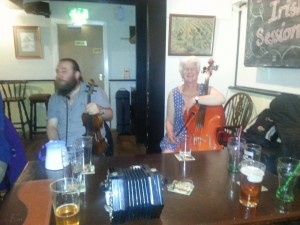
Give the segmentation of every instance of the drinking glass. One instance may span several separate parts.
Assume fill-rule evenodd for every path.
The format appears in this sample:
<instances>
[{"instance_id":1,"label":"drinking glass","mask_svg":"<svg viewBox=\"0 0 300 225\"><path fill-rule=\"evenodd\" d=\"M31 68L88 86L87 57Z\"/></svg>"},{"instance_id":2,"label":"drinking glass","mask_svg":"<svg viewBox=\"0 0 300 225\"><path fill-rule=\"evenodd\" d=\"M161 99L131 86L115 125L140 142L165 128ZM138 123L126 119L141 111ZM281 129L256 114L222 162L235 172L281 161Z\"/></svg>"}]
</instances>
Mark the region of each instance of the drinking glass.
<instances>
[{"instance_id":1,"label":"drinking glass","mask_svg":"<svg viewBox=\"0 0 300 225\"><path fill-rule=\"evenodd\" d=\"M300 161L294 158L290 157L279 157L277 163L277 169L279 186L276 192L276 195L277 199L285 203L290 203L294 201L294 189L298 179L300 175Z\"/></svg>"},{"instance_id":2,"label":"drinking glass","mask_svg":"<svg viewBox=\"0 0 300 225\"><path fill-rule=\"evenodd\" d=\"M93 141L91 136L86 136L84 137L78 138L74 140L73 147L77 150L83 150L84 152L84 173L89 173L93 172L94 168L92 164L92 151Z\"/></svg>"},{"instance_id":3,"label":"drinking glass","mask_svg":"<svg viewBox=\"0 0 300 225\"><path fill-rule=\"evenodd\" d=\"M85 192L86 188L85 181L85 175L83 174L84 164L84 150L82 149L76 149L72 147L68 149L67 154L68 163L64 163L63 161L64 166L68 164L68 167L66 167L67 173L69 172L71 173L71 177L77 180L80 186L80 192ZM65 158L63 157L62 157L63 159Z\"/></svg>"},{"instance_id":4,"label":"drinking glass","mask_svg":"<svg viewBox=\"0 0 300 225\"><path fill-rule=\"evenodd\" d=\"M253 143L247 143L245 146L244 152L243 159L253 159L251 160L261 161L261 146L257 144Z\"/></svg>"},{"instance_id":5,"label":"drinking glass","mask_svg":"<svg viewBox=\"0 0 300 225\"><path fill-rule=\"evenodd\" d=\"M50 191L52 199L52 203L55 216L56 224L59 225L63 225L67 224L72 225L79 225L80 198L79 188L77 180L73 178L63 178L58 180L54 181L50 184Z\"/></svg>"},{"instance_id":6,"label":"drinking glass","mask_svg":"<svg viewBox=\"0 0 300 225\"><path fill-rule=\"evenodd\" d=\"M258 161L250 160L243 160L240 164L240 191L239 200L241 204L247 207L255 207L258 205L260 196L262 183L266 168L266 165Z\"/></svg>"},{"instance_id":7,"label":"drinking glass","mask_svg":"<svg viewBox=\"0 0 300 225\"><path fill-rule=\"evenodd\" d=\"M239 163L242 161L244 149L246 142L246 140L242 138L234 137L229 137L228 140L227 144L228 160L228 171L232 173L238 173L239 171Z\"/></svg>"},{"instance_id":8,"label":"drinking glass","mask_svg":"<svg viewBox=\"0 0 300 225\"><path fill-rule=\"evenodd\" d=\"M180 139L180 147L179 154L183 159L187 158L191 156L191 153L194 141L193 143L193 137L189 136L185 136Z\"/></svg>"}]
</instances>

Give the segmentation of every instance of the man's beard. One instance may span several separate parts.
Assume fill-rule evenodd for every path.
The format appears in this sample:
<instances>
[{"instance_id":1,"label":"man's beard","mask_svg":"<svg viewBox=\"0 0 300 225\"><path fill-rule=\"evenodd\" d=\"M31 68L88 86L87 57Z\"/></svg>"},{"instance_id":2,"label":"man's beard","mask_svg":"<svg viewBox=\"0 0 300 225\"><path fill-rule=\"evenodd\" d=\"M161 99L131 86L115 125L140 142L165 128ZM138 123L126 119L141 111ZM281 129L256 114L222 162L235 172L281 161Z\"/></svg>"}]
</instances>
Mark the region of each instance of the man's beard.
<instances>
[{"instance_id":1,"label":"man's beard","mask_svg":"<svg viewBox=\"0 0 300 225\"><path fill-rule=\"evenodd\" d=\"M63 81L58 79L56 79L55 83L55 87L58 95L65 96L66 96L71 93L72 89L73 91L74 89L77 85L77 81L75 77L72 77L71 79L67 81Z\"/></svg>"}]
</instances>

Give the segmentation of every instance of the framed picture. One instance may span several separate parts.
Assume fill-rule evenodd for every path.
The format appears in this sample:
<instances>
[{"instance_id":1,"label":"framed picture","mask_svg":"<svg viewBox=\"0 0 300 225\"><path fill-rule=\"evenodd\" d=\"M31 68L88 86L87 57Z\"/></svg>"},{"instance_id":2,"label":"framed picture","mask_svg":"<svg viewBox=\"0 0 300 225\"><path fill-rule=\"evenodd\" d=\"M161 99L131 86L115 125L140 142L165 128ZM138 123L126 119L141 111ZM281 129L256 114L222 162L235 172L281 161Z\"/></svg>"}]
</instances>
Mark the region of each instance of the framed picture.
<instances>
[{"instance_id":1,"label":"framed picture","mask_svg":"<svg viewBox=\"0 0 300 225\"><path fill-rule=\"evenodd\" d=\"M214 38L215 24L216 16L206 16L188 15L174 14L170 14L169 21L169 32L168 55L187 55L210 56L213 54L213 46Z\"/></svg>"},{"instance_id":2,"label":"framed picture","mask_svg":"<svg viewBox=\"0 0 300 225\"><path fill-rule=\"evenodd\" d=\"M27 59L42 58L41 41L40 32L40 28L37 26L14 26L13 28L14 34L15 54L16 58L21 59Z\"/></svg>"}]
</instances>

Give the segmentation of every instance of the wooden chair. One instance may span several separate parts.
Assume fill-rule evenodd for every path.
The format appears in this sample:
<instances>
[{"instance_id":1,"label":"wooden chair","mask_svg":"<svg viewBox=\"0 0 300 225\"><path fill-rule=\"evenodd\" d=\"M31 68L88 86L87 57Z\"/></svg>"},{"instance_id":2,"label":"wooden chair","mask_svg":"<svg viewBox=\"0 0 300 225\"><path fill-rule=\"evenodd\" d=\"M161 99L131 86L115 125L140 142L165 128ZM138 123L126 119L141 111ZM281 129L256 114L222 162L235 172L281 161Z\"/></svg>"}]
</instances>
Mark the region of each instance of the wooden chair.
<instances>
[{"instance_id":1,"label":"wooden chair","mask_svg":"<svg viewBox=\"0 0 300 225\"><path fill-rule=\"evenodd\" d=\"M23 134L24 139L26 138L25 127L26 123L30 128L30 122L27 111L25 106L25 102L26 96L25 98L26 87L27 81L23 80L2 80L0 83L1 89L4 105L4 110L5 114L7 110L9 119L16 129L21 129ZM14 120L11 114L11 107L14 102L17 105L19 117L19 120L15 121L12 120ZM22 116L25 115L25 118Z\"/></svg>"},{"instance_id":2,"label":"wooden chair","mask_svg":"<svg viewBox=\"0 0 300 225\"><path fill-rule=\"evenodd\" d=\"M224 130L228 135L232 136L236 136L240 127L243 129L246 127L251 117L253 108L253 103L251 98L248 94L241 92L239 92L230 97L224 106L225 116L225 121L226 119Z\"/></svg>"},{"instance_id":3,"label":"wooden chair","mask_svg":"<svg viewBox=\"0 0 300 225\"><path fill-rule=\"evenodd\" d=\"M30 130L30 137L31 141L33 138L33 134L35 134L46 131L46 126L38 125L37 114L37 104L40 103L44 104L45 106L45 111L47 115L48 109L48 103L51 96L51 94L48 94L40 93L38 94L33 94L29 96L30 106L30 119L31 123Z\"/></svg>"}]
</instances>

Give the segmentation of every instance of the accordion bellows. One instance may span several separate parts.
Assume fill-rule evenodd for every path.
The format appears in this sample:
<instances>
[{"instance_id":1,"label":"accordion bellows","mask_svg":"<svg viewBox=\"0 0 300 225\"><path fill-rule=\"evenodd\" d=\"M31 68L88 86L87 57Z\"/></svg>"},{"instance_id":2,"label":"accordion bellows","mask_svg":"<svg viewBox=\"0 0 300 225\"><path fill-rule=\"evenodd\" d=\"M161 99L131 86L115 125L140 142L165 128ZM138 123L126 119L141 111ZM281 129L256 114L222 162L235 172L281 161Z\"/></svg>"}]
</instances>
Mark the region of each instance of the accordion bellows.
<instances>
[{"instance_id":1,"label":"accordion bellows","mask_svg":"<svg viewBox=\"0 0 300 225\"><path fill-rule=\"evenodd\" d=\"M129 168L110 168L108 171L107 178L105 182L105 191L106 203L105 208L109 213L110 219L112 224L119 224L129 220L146 219L151 219L160 217L160 215L164 206L164 201L162 180L160 174L155 168L151 168L147 165L140 166L132 166Z\"/></svg>"}]
</instances>

